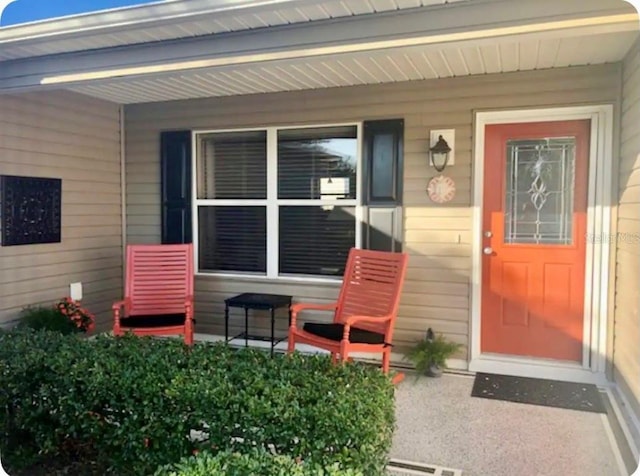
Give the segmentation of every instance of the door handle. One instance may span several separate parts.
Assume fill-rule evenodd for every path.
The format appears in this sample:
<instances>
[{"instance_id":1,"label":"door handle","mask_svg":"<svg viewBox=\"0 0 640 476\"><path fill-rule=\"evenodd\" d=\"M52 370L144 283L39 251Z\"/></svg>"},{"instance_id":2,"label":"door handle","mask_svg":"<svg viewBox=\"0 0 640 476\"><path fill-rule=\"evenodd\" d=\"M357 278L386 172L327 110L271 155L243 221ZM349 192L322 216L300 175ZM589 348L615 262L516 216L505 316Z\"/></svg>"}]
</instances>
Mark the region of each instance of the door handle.
<instances>
[{"instance_id":1,"label":"door handle","mask_svg":"<svg viewBox=\"0 0 640 476\"><path fill-rule=\"evenodd\" d=\"M491 255L493 253L493 249L490 247L486 247L483 249L483 253L486 255Z\"/></svg>"}]
</instances>

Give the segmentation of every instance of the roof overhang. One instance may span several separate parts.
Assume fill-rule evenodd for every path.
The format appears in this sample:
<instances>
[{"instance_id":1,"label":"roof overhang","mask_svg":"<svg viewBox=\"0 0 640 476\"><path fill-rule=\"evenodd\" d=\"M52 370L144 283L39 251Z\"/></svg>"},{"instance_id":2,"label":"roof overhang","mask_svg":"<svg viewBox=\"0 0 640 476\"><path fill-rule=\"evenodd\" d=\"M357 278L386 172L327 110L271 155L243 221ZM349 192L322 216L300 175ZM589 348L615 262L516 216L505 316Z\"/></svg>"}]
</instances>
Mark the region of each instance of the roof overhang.
<instances>
[{"instance_id":1,"label":"roof overhang","mask_svg":"<svg viewBox=\"0 0 640 476\"><path fill-rule=\"evenodd\" d=\"M471 0L458 3L312 22L201 37L0 63L0 91L15 92L46 88L67 89L121 103L149 102L198 97L231 95L411 80L559 67L620 61L638 36L638 14L629 4L620 0Z\"/></svg>"},{"instance_id":2,"label":"roof overhang","mask_svg":"<svg viewBox=\"0 0 640 476\"><path fill-rule=\"evenodd\" d=\"M0 61L113 47L252 30L287 25L416 8L468 0L163 0L156 3L71 16L0 28Z\"/></svg>"}]
</instances>

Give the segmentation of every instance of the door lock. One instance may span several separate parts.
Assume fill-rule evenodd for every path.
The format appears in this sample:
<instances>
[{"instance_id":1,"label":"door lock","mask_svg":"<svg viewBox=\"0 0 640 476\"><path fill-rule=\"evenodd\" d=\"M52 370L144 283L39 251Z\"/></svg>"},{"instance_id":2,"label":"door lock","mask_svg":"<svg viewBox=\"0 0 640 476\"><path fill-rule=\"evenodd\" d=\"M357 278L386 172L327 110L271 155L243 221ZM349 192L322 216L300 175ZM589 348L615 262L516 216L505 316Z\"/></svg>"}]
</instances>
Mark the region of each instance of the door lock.
<instances>
[{"instance_id":1,"label":"door lock","mask_svg":"<svg viewBox=\"0 0 640 476\"><path fill-rule=\"evenodd\" d=\"M493 235L494 234L490 231L485 231L484 234L485 237L488 238L492 237Z\"/></svg>"}]
</instances>

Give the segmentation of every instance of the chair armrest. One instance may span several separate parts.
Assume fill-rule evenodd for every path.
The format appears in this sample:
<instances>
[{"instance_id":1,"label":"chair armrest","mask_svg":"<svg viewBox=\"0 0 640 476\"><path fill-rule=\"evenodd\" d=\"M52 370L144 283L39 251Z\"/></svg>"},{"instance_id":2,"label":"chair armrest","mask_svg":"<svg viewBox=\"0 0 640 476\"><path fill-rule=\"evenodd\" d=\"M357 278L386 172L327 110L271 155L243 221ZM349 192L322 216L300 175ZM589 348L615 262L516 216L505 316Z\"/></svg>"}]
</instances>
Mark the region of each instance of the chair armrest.
<instances>
[{"instance_id":1,"label":"chair armrest","mask_svg":"<svg viewBox=\"0 0 640 476\"><path fill-rule=\"evenodd\" d=\"M344 323L343 334L343 340L349 340L350 327L359 323L373 323L377 324L384 323L390 321L392 317L391 315L383 316L370 316L352 315L345 319Z\"/></svg>"},{"instance_id":2,"label":"chair armrest","mask_svg":"<svg viewBox=\"0 0 640 476\"><path fill-rule=\"evenodd\" d=\"M377 324L385 322L391 320L392 316L391 315L383 316L367 316L353 315L346 318L344 322L345 326L350 326L354 325L358 323L373 323Z\"/></svg>"},{"instance_id":3,"label":"chair armrest","mask_svg":"<svg viewBox=\"0 0 640 476\"><path fill-rule=\"evenodd\" d=\"M124 316L121 315L121 311L124 307L124 315L128 315L131 304L130 299L126 299L118 301L113 303L112 308L113 313L116 326L119 326L120 318Z\"/></svg>"},{"instance_id":4,"label":"chair armrest","mask_svg":"<svg viewBox=\"0 0 640 476\"><path fill-rule=\"evenodd\" d=\"M113 309L114 313L117 311L119 312L123 307L126 315L129 311L131 307L131 300L128 298L122 300L114 302L112 306L112 311Z\"/></svg>"},{"instance_id":5,"label":"chair armrest","mask_svg":"<svg viewBox=\"0 0 640 476\"><path fill-rule=\"evenodd\" d=\"M296 327L297 314L304 310L334 311L335 311L337 307L337 302L327 304L301 303L292 304L290 308L291 314L291 318L290 327Z\"/></svg>"},{"instance_id":6,"label":"chair armrest","mask_svg":"<svg viewBox=\"0 0 640 476\"><path fill-rule=\"evenodd\" d=\"M297 313L303 310L324 310L329 311L337 309L337 303L332 303L327 304L323 305L321 304L305 303L296 303L291 305L291 309L292 313Z\"/></svg>"}]
</instances>

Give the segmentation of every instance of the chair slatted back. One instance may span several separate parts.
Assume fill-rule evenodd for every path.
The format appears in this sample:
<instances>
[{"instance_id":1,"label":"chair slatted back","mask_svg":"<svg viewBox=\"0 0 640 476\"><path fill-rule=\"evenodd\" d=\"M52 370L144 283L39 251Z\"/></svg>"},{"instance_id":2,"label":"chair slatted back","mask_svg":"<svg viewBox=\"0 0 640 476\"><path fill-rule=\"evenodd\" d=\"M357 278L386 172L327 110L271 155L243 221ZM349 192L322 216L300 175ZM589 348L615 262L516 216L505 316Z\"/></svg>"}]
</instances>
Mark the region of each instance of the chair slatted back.
<instances>
[{"instance_id":1,"label":"chair slatted back","mask_svg":"<svg viewBox=\"0 0 640 476\"><path fill-rule=\"evenodd\" d=\"M131 299L131 308L130 315L139 315L185 313L185 297L193 295L194 282L193 265L193 244L164 244L162 245L127 245L127 260L125 297Z\"/></svg>"},{"instance_id":2,"label":"chair slatted back","mask_svg":"<svg viewBox=\"0 0 640 476\"><path fill-rule=\"evenodd\" d=\"M387 343L391 340L407 266L407 255L403 253L398 253L357 249L353 248L349 253L336 313L335 322L342 322L351 315L361 315L378 317L392 314L392 320L386 324L360 324L356 326L369 330L385 334Z\"/></svg>"}]
</instances>

